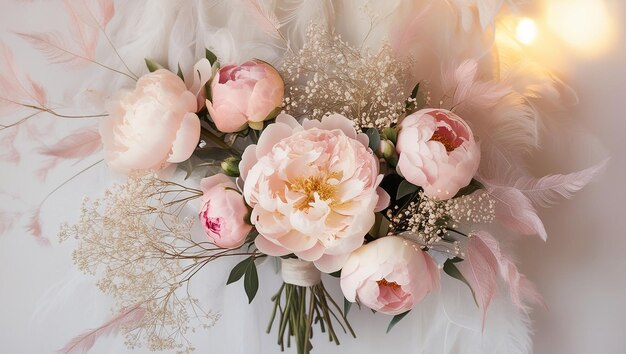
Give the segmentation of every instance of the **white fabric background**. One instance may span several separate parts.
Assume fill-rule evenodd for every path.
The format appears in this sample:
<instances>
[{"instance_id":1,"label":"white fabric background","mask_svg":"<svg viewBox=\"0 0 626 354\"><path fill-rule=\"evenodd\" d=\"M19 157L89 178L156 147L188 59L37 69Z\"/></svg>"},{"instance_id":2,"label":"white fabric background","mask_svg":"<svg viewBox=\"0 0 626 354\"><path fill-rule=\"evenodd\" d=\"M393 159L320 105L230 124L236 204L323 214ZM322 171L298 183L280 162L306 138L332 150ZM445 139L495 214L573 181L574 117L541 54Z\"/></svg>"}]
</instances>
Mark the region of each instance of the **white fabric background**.
<instances>
[{"instance_id":1,"label":"white fabric background","mask_svg":"<svg viewBox=\"0 0 626 354\"><path fill-rule=\"evenodd\" d=\"M517 251L520 267L537 285L548 306L548 310L537 309L533 314L535 333L535 354L557 353L582 354L592 353L617 354L626 352L626 340L622 323L626 315L626 285L624 281L626 240L624 205L626 191L622 185L626 179L624 106L626 79L626 45L622 40L609 54L590 60L573 55L565 60L567 65L559 68L560 74L579 94L580 104L552 123L544 141L544 153L537 155L532 167L538 172L566 172L587 167L608 155L613 156L607 171L573 199L542 213L549 235L547 243L531 237L519 241ZM0 353L51 353L60 348L73 336L98 325L109 316L110 300L100 294L93 284L93 279L76 273L71 260L72 243L58 244L55 235L61 222L75 220L82 196L99 194L113 178L102 165L91 170L61 190L46 202L42 215L44 235L53 241L51 247L42 247L20 227L0 237ZM277 352L274 333L267 336L264 332L270 308L269 298L278 286L279 279L271 275L271 266L265 265L261 273L263 283L254 303L249 307L239 284L229 286L224 293L226 314L213 330L197 332L193 337L199 353L264 353ZM414 313L389 334L384 333L389 318L352 310L350 317L359 338L355 340L341 335L342 347L336 348L320 335L315 341L316 353L375 353L379 352L418 353L420 334L414 332ZM25 158L20 166L0 164L0 190L21 197L1 203L14 203L16 208L32 205L80 167L59 168L43 183L27 172L40 160ZM63 10L52 6L41 6L41 12L27 12L21 2L2 0L0 4L0 34L17 49L27 49L9 31L21 28L36 28L38 22L54 21L54 12ZM22 50L17 63L53 83L57 80L70 80L80 83L81 77L63 77L58 68L46 66L31 51ZM146 350L127 351L121 337L97 342L92 353L141 353ZM626 3L614 1L620 39L626 36ZM21 147L27 150L29 142L24 140ZM84 161L79 166L87 166L91 161Z\"/></svg>"}]
</instances>

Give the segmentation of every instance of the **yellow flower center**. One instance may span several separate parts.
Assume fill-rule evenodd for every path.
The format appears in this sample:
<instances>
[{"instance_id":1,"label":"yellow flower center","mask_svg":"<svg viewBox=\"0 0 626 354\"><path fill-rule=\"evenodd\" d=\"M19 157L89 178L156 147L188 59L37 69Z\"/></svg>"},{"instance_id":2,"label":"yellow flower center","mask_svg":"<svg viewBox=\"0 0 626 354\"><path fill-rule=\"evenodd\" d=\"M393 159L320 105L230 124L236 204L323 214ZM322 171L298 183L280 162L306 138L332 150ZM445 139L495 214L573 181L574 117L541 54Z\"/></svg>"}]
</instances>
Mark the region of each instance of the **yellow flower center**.
<instances>
[{"instance_id":1,"label":"yellow flower center","mask_svg":"<svg viewBox=\"0 0 626 354\"><path fill-rule=\"evenodd\" d=\"M401 288L401 286L395 282L389 282L385 279L384 278L376 282L378 283L379 287L390 287L394 290L397 290Z\"/></svg>"},{"instance_id":2,"label":"yellow flower center","mask_svg":"<svg viewBox=\"0 0 626 354\"><path fill-rule=\"evenodd\" d=\"M306 178L302 177L297 178L289 187L290 190L303 194L303 196L295 205L296 209L303 210L310 208L310 203L315 202L315 192L318 195L320 200L326 200L333 199L336 189L335 185L329 183L330 179L338 177L338 173L334 172L327 175L319 175L307 177Z\"/></svg>"},{"instance_id":3,"label":"yellow flower center","mask_svg":"<svg viewBox=\"0 0 626 354\"><path fill-rule=\"evenodd\" d=\"M433 135L430 140L438 142L444 145L445 148L448 153L455 150L458 146L451 141L438 131L436 131Z\"/></svg>"}]
</instances>

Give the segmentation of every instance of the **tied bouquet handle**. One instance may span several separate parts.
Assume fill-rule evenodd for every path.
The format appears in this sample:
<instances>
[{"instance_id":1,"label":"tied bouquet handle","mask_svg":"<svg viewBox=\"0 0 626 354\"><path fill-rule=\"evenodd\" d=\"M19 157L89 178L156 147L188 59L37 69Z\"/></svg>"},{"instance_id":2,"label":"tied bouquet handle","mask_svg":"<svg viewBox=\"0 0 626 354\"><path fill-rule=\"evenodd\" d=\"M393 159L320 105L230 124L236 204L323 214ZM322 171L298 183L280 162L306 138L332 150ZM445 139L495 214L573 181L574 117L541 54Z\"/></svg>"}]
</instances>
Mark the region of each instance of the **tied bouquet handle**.
<instances>
[{"instance_id":1,"label":"tied bouquet handle","mask_svg":"<svg viewBox=\"0 0 626 354\"><path fill-rule=\"evenodd\" d=\"M302 260L295 258L281 258L280 262L283 284L275 295L271 299L274 304L270 321L266 333L270 333L275 322L277 322L278 344L283 351L285 347L285 337L287 347L291 346L291 337L294 337L298 354L308 354L313 347L311 341L313 334L313 326L319 324L321 332L327 332L329 340L339 345L339 341L332 323L337 323L344 332L348 332L356 338L355 334L346 317L347 313L335 302L323 285L321 278L321 273L312 262Z\"/></svg>"}]
</instances>

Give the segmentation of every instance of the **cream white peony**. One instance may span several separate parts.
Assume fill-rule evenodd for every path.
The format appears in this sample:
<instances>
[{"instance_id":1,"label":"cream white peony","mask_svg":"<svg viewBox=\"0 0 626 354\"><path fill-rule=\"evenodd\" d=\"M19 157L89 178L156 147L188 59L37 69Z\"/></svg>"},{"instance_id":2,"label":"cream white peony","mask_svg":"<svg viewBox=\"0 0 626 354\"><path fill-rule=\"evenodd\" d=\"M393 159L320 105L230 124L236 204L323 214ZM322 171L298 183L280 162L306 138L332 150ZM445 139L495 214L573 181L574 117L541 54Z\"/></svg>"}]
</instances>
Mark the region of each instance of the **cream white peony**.
<instances>
[{"instance_id":1,"label":"cream white peony","mask_svg":"<svg viewBox=\"0 0 626 354\"><path fill-rule=\"evenodd\" d=\"M199 119L195 113L197 109L196 95L188 91L183 81L175 73L161 69L141 77L137 82L134 90L121 90L115 98L107 103L108 117L101 119L100 132L104 146L106 163L112 168L121 172L128 172L132 170L159 170L171 163L182 162L190 157L198 143L201 129Z\"/></svg>"},{"instance_id":2,"label":"cream white peony","mask_svg":"<svg viewBox=\"0 0 626 354\"><path fill-rule=\"evenodd\" d=\"M292 253L304 260L311 261L323 272L332 272L340 269L350 253L363 244L364 237L374 223L374 211L381 208L377 203L379 199L377 188L382 178L379 174L379 161L368 147L368 137L364 134L357 134L350 120L340 115L331 115L319 121L305 119L301 125L291 116L282 114L263 132L257 145L249 146L244 152L240 166L241 175L245 181L243 190L246 201L253 209L251 219L259 233L255 243L260 251L273 256L280 256Z\"/></svg>"}]
</instances>

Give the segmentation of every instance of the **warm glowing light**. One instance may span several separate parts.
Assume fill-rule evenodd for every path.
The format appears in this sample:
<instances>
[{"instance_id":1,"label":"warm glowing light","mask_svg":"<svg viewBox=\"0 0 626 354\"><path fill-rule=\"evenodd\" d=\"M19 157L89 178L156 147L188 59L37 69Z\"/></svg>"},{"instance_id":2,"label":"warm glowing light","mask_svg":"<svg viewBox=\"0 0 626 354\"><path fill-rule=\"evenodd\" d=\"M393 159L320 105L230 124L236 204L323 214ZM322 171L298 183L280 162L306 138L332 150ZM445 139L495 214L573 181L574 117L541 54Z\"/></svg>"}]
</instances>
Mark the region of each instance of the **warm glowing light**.
<instances>
[{"instance_id":1,"label":"warm glowing light","mask_svg":"<svg viewBox=\"0 0 626 354\"><path fill-rule=\"evenodd\" d=\"M528 18L522 18L518 23L516 29L516 37L518 41L526 45L531 45L535 40L537 38L538 32L537 26L533 20Z\"/></svg>"},{"instance_id":2,"label":"warm glowing light","mask_svg":"<svg viewBox=\"0 0 626 354\"><path fill-rule=\"evenodd\" d=\"M546 3L546 18L548 25L553 32L568 45L582 54L591 56L600 54L606 50L613 42L615 33L612 19L606 5L605 0L551 0Z\"/></svg>"}]
</instances>

